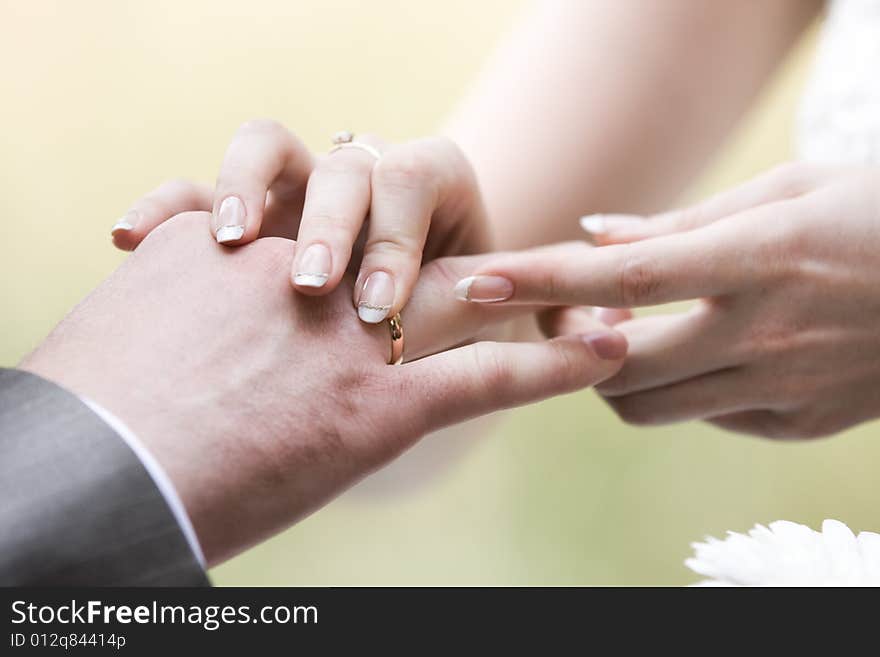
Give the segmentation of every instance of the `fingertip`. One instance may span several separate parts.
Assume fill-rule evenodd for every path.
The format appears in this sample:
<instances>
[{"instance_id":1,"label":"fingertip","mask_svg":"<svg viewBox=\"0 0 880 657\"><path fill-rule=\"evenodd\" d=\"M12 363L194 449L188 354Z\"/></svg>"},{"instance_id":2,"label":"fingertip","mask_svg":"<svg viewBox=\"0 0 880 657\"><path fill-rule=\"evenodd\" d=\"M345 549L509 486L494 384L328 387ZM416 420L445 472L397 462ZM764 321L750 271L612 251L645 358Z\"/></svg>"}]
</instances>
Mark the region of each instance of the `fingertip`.
<instances>
[{"instance_id":1,"label":"fingertip","mask_svg":"<svg viewBox=\"0 0 880 657\"><path fill-rule=\"evenodd\" d=\"M111 229L111 235L116 235L114 234L120 233L124 234L129 233L134 229L134 225L130 221L124 218L116 222Z\"/></svg>"},{"instance_id":2,"label":"fingertip","mask_svg":"<svg viewBox=\"0 0 880 657\"><path fill-rule=\"evenodd\" d=\"M221 226L215 233L215 238L218 243L230 245L235 242L239 242L243 237L245 230L245 226Z\"/></svg>"},{"instance_id":3,"label":"fingertip","mask_svg":"<svg viewBox=\"0 0 880 657\"><path fill-rule=\"evenodd\" d=\"M382 270L376 270L365 277L362 288L358 295L356 304L359 318L366 323L377 324L389 317L395 302L395 280L389 272Z\"/></svg>"},{"instance_id":4,"label":"fingertip","mask_svg":"<svg viewBox=\"0 0 880 657\"><path fill-rule=\"evenodd\" d=\"M133 251L137 244L137 241L133 240L131 234L119 233L118 232L111 234L111 241L114 247L122 251L128 252Z\"/></svg>"},{"instance_id":5,"label":"fingertip","mask_svg":"<svg viewBox=\"0 0 880 657\"><path fill-rule=\"evenodd\" d=\"M247 212L245 204L238 196L228 195L223 200L216 211L212 215L211 227L215 240L220 244L231 246L243 244L247 226Z\"/></svg>"},{"instance_id":6,"label":"fingertip","mask_svg":"<svg viewBox=\"0 0 880 657\"><path fill-rule=\"evenodd\" d=\"M309 274L300 274L293 272L291 275L291 282L294 288L303 293L309 295L319 296L330 292L336 287L329 284L328 279Z\"/></svg>"},{"instance_id":7,"label":"fingertip","mask_svg":"<svg viewBox=\"0 0 880 657\"><path fill-rule=\"evenodd\" d=\"M601 360L608 361L622 361L626 356L628 349L628 342L624 335L616 331L598 331L581 335L581 338L591 349L594 354Z\"/></svg>"},{"instance_id":8,"label":"fingertip","mask_svg":"<svg viewBox=\"0 0 880 657\"><path fill-rule=\"evenodd\" d=\"M453 296L462 301L476 303L498 303L509 300L513 296L515 289L514 282L504 276L486 275L472 275L459 280L453 288Z\"/></svg>"},{"instance_id":9,"label":"fingertip","mask_svg":"<svg viewBox=\"0 0 880 657\"><path fill-rule=\"evenodd\" d=\"M291 280L294 287L305 294L320 295L331 291L336 286L331 282L332 266L332 258L330 250L326 245L319 243L313 243L302 249L297 244L297 252L295 256L291 276Z\"/></svg>"},{"instance_id":10,"label":"fingertip","mask_svg":"<svg viewBox=\"0 0 880 657\"><path fill-rule=\"evenodd\" d=\"M338 286L339 280L327 279L291 272L290 280L291 284L296 291L307 296L324 296L329 294L335 290Z\"/></svg>"},{"instance_id":11,"label":"fingertip","mask_svg":"<svg viewBox=\"0 0 880 657\"><path fill-rule=\"evenodd\" d=\"M586 330L579 334L569 334L552 338L549 342L556 354L555 365L541 373L541 379L550 394L561 394L597 385L617 374L623 365L628 346L625 337L609 329Z\"/></svg>"},{"instance_id":12,"label":"fingertip","mask_svg":"<svg viewBox=\"0 0 880 657\"><path fill-rule=\"evenodd\" d=\"M132 251L139 241L135 232L137 226L140 222L140 215L135 211L131 210L121 217L111 228L111 239L115 247L121 250L128 251Z\"/></svg>"},{"instance_id":13,"label":"fingertip","mask_svg":"<svg viewBox=\"0 0 880 657\"><path fill-rule=\"evenodd\" d=\"M625 214L594 214L581 217L578 222L593 244L599 246L630 241L647 225L645 218L639 215Z\"/></svg>"}]
</instances>

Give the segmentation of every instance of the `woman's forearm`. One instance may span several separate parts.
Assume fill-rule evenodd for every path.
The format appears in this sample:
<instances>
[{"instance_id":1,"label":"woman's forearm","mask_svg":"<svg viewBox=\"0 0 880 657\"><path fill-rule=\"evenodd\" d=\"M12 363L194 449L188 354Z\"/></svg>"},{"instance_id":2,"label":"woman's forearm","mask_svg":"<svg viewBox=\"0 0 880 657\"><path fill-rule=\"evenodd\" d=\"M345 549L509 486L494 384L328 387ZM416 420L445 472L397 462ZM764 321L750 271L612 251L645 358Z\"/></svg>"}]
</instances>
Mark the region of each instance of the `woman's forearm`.
<instances>
[{"instance_id":1,"label":"woman's forearm","mask_svg":"<svg viewBox=\"0 0 880 657\"><path fill-rule=\"evenodd\" d=\"M699 0L615 0L576 0L539 3L523 20L490 63L479 82L449 124L448 131L472 159L484 191L499 248L515 248L579 237L576 217L589 212L649 212L664 208L678 195L721 142L778 63L822 5L819 0L777 0L745 2L703 2Z\"/></svg>"}]
</instances>

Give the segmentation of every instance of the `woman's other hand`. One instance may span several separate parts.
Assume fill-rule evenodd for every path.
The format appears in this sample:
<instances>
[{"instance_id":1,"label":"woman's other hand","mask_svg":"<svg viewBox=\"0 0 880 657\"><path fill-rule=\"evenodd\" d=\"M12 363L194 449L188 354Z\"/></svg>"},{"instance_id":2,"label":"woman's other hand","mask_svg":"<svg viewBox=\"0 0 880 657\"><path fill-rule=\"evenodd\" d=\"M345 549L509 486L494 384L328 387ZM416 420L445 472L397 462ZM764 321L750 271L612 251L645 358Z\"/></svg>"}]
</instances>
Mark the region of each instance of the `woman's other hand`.
<instances>
[{"instance_id":1,"label":"woman's other hand","mask_svg":"<svg viewBox=\"0 0 880 657\"><path fill-rule=\"evenodd\" d=\"M880 414L880 173L878 169L828 170L797 164L784 166L693 208L644 221L605 222L597 249L578 242L498 257L473 270L458 289L510 286L513 292L494 304L592 305L625 308L699 298L687 312L629 319L614 325L629 340L629 355L621 372L598 388L624 420L640 425L703 419L732 430L771 437L796 438L829 435ZM588 316L571 308L551 313L544 323L548 333L571 332Z\"/></svg>"},{"instance_id":2,"label":"woman's other hand","mask_svg":"<svg viewBox=\"0 0 880 657\"><path fill-rule=\"evenodd\" d=\"M326 295L336 289L346 271L357 272L354 299L361 320L375 324L399 312L409 300L422 264L440 256L473 254L489 250L490 242L486 213L472 168L456 145L445 137L427 138L392 146L373 136L358 137L352 142L363 146L340 148L326 155L313 156L296 136L274 121L258 120L245 123L237 132L227 150L215 188L179 180L165 184L136 202L112 230L115 245L128 250L135 248L151 230L177 214L187 211L211 211L210 229L216 240L227 246L239 246L264 235L298 239L290 278L297 291L311 296Z\"/></svg>"}]
</instances>

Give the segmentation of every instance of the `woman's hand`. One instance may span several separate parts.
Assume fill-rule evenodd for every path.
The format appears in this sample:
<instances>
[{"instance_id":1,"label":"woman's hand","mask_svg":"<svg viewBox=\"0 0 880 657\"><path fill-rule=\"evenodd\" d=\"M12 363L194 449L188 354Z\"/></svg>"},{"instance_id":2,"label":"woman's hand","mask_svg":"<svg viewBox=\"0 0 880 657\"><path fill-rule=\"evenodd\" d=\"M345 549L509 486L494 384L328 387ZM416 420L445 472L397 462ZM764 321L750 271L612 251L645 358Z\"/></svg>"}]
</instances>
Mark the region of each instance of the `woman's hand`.
<instances>
[{"instance_id":1,"label":"woman's hand","mask_svg":"<svg viewBox=\"0 0 880 657\"><path fill-rule=\"evenodd\" d=\"M630 341L629 355L621 372L598 388L624 420L637 424L656 424L701 418L735 431L780 438L825 436L880 414L880 170L825 170L790 164L691 209L670 213L648 221L614 219L585 222L600 233L601 248L575 243L493 258L458 284L459 296L492 298L493 290L512 289L499 304L592 305L625 308L701 298L688 312L623 320L614 326ZM549 333L570 332L589 317L586 312L570 309L553 313L544 324Z\"/></svg>"},{"instance_id":2,"label":"woman's hand","mask_svg":"<svg viewBox=\"0 0 880 657\"><path fill-rule=\"evenodd\" d=\"M113 229L114 244L123 249L134 249L151 230L175 215L187 211L211 211L211 232L222 245L239 246L264 235L298 239L290 278L296 290L309 295L325 295L335 291L347 270L357 271L354 299L361 320L376 324L400 311L409 300L422 264L440 256L480 253L490 248L487 219L473 171L460 150L446 138L429 138L391 147L373 136L356 139L381 154L379 161L366 149L344 148L323 156L313 156L289 130L272 121L258 120L243 124L227 149L215 188L184 181L168 182L135 203Z\"/></svg>"}]
</instances>

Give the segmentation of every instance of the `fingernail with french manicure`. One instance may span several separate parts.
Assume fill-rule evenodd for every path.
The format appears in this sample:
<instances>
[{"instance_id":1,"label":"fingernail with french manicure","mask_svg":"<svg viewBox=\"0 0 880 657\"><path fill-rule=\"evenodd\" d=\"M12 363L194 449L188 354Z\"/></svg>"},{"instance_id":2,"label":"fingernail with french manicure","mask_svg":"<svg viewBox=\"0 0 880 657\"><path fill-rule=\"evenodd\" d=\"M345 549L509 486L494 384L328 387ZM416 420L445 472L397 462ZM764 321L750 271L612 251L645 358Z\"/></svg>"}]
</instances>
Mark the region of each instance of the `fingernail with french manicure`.
<instances>
[{"instance_id":1,"label":"fingernail with french manicure","mask_svg":"<svg viewBox=\"0 0 880 657\"><path fill-rule=\"evenodd\" d=\"M625 357L628 347L626 339L618 332L601 332L583 335L582 339L590 346L597 357L603 360L619 360Z\"/></svg>"},{"instance_id":2,"label":"fingernail with french manicure","mask_svg":"<svg viewBox=\"0 0 880 657\"><path fill-rule=\"evenodd\" d=\"M139 216L137 212L133 210L128 212L114 224L111 230L111 235L112 235L120 231L130 231L134 229L139 220Z\"/></svg>"},{"instance_id":3,"label":"fingernail with french manicure","mask_svg":"<svg viewBox=\"0 0 880 657\"><path fill-rule=\"evenodd\" d=\"M393 302L395 289L392 277L384 271L376 271L369 275L364 284L358 300L358 315L361 320L367 323L379 323L386 318Z\"/></svg>"},{"instance_id":4,"label":"fingernail with french manicure","mask_svg":"<svg viewBox=\"0 0 880 657\"><path fill-rule=\"evenodd\" d=\"M626 228L643 223L645 221L643 217L637 215L621 214L595 214L585 216L580 218L579 222L583 230L591 234L600 235Z\"/></svg>"},{"instance_id":5,"label":"fingernail with french manicure","mask_svg":"<svg viewBox=\"0 0 880 657\"><path fill-rule=\"evenodd\" d=\"M456 298L464 301L480 303L490 303L504 301L512 297L514 290L514 283L505 277L489 275L478 275L461 279L455 286L453 291Z\"/></svg>"},{"instance_id":6,"label":"fingernail with french manicure","mask_svg":"<svg viewBox=\"0 0 880 657\"><path fill-rule=\"evenodd\" d=\"M246 217L246 211L243 202L238 197L230 196L225 199L221 204L215 222L216 229L215 236L218 243L232 242L240 239L243 235L245 231Z\"/></svg>"},{"instance_id":7,"label":"fingernail with french manicure","mask_svg":"<svg viewBox=\"0 0 880 657\"><path fill-rule=\"evenodd\" d=\"M312 244L304 251L294 276L294 283L299 286L317 288L323 287L329 278L331 270L331 257L329 249L324 244Z\"/></svg>"}]
</instances>

